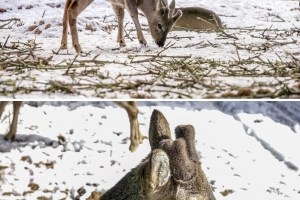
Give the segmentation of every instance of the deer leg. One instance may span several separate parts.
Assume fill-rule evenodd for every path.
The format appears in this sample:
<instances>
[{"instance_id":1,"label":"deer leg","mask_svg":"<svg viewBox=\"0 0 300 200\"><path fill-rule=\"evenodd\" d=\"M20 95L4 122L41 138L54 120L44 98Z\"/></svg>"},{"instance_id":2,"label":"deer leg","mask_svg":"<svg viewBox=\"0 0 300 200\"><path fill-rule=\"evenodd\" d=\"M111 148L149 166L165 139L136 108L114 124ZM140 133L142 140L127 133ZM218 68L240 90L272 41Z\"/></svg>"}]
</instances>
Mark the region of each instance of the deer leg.
<instances>
[{"instance_id":1,"label":"deer leg","mask_svg":"<svg viewBox=\"0 0 300 200\"><path fill-rule=\"evenodd\" d=\"M123 24L125 14L124 9L124 8L115 4L112 4L113 9L117 17L118 23L118 36L117 40L120 46L126 46L124 38L123 27L124 27Z\"/></svg>"},{"instance_id":2,"label":"deer leg","mask_svg":"<svg viewBox=\"0 0 300 200\"><path fill-rule=\"evenodd\" d=\"M127 10L129 13L135 25L137 32L137 36L140 43L141 44L146 45L147 43L142 32L142 30L139 22L138 15L137 5L136 1L129 0L125 0L125 3Z\"/></svg>"},{"instance_id":3,"label":"deer leg","mask_svg":"<svg viewBox=\"0 0 300 200\"><path fill-rule=\"evenodd\" d=\"M13 138L14 138L15 134L16 134L18 118L19 112L23 102L21 101L14 101L13 104L13 120L11 125L10 130L6 136L5 135L5 139L9 140Z\"/></svg>"},{"instance_id":4,"label":"deer leg","mask_svg":"<svg viewBox=\"0 0 300 200\"><path fill-rule=\"evenodd\" d=\"M63 29L61 43L61 47L59 48L63 49L67 49L68 47L67 41L68 37L67 39L68 29L68 9L73 0L66 0L64 11L63 18L63 23L62 21Z\"/></svg>"},{"instance_id":5,"label":"deer leg","mask_svg":"<svg viewBox=\"0 0 300 200\"><path fill-rule=\"evenodd\" d=\"M125 109L128 115L130 123L130 137L131 143L129 148L131 152L134 152L138 147L138 146L142 141L145 137L141 134L139 127L138 116L138 111L137 106L135 101L130 101L132 102L113 102Z\"/></svg>"},{"instance_id":6,"label":"deer leg","mask_svg":"<svg viewBox=\"0 0 300 200\"><path fill-rule=\"evenodd\" d=\"M8 103L8 101L1 101L0 104L0 120L1 118L1 117L4 111L6 106Z\"/></svg>"},{"instance_id":7,"label":"deer leg","mask_svg":"<svg viewBox=\"0 0 300 200\"><path fill-rule=\"evenodd\" d=\"M89 5L95 0L73 0L70 4L67 9L67 16L65 17L66 21L68 19L71 32L73 46L78 54L79 53L81 52L81 47L79 43L77 28L77 18L80 13ZM62 40L63 43L64 38L64 34Z\"/></svg>"},{"instance_id":8,"label":"deer leg","mask_svg":"<svg viewBox=\"0 0 300 200\"><path fill-rule=\"evenodd\" d=\"M143 136L140 131L139 126L139 122L137 117L138 113L138 112L137 108L136 111L127 111L129 118L130 122L130 126L131 130L130 137L131 143L129 148L131 152L135 152L138 147L138 146L142 141L144 137Z\"/></svg>"}]
</instances>

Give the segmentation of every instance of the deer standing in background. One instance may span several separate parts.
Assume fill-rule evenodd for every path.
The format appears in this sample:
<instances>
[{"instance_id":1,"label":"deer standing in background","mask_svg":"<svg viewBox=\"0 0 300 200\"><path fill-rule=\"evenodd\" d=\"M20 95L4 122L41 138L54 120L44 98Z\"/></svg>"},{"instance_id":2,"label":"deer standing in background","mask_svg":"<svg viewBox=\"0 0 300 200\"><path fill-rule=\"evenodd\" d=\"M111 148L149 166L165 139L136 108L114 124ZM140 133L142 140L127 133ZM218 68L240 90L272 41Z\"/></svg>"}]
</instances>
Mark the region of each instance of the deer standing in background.
<instances>
[{"instance_id":1,"label":"deer standing in background","mask_svg":"<svg viewBox=\"0 0 300 200\"><path fill-rule=\"evenodd\" d=\"M132 153L133 152L137 149L139 144L140 144L145 137L141 134L139 127L138 116L138 110L137 105L135 101L115 101L112 103L114 103L125 109L128 115L128 116L130 123L130 139L131 143L129 149ZM5 137L5 139L9 140L14 138L15 135L17 130L18 117L20 109L23 103L22 101L13 101L13 119L9 131ZM0 101L0 119L8 102L6 101Z\"/></svg>"},{"instance_id":2,"label":"deer standing in background","mask_svg":"<svg viewBox=\"0 0 300 200\"><path fill-rule=\"evenodd\" d=\"M121 200L125 199L132 200L210 200L216 200L214 196L209 183L201 167L195 146L195 131L193 126L189 125L183 125L177 126L175 130L176 140L172 140L169 124L162 113L157 110L154 110L151 117L149 132L149 140L151 148L151 152L140 164L127 174L113 187L104 194L99 200Z\"/></svg>"},{"instance_id":3,"label":"deer standing in background","mask_svg":"<svg viewBox=\"0 0 300 200\"><path fill-rule=\"evenodd\" d=\"M125 14L124 9L128 11L135 25L137 33L138 40L140 44L146 45L147 43L142 32L141 26L139 22L138 15L138 10L141 10L143 12L147 19L151 35L157 45L161 47L164 46L167 36L167 34L171 31L173 26L176 22L182 15L182 13L179 9L175 14L175 0L172 1L169 7L167 0L106 0L111 2L114 11L117 17L118 23L118 35L117 40L120 46L125 46L125 43L123 31L123 23ZM85 8L91 4L94 0L66 0L63 18L63 30L61 44L61 49L67 49L67 40L68 24L69 24L71 32L73 46L78 54L82 51L79 42L77 28L77 17Z\"/></svg>"}]
</instances>

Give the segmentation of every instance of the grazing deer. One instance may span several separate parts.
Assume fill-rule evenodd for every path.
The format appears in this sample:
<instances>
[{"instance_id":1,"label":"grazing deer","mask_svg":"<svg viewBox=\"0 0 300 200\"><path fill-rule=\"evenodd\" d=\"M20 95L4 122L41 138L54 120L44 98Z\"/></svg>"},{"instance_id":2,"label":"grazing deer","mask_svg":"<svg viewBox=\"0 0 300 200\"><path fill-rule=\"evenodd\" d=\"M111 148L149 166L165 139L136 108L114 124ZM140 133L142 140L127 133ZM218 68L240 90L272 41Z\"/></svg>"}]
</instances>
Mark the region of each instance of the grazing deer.
<instances>
[{"instance_id":1,"label":"grazing deer","mask_svg":"<svg viewBox=\"0 0 300 200\"><path fill-rule=\"evenodd\" d=\"M117 17L118 23L118 35L117 40L120 46L125 46L125 42L123 32L124 8L128 11L135 25L137 33L138 40L141 44L146 45L147 43L142 32L138 17L138 9L142 11L147 18L151 35L154 40L160 47L164 46L167 36L167 34L171 31L173 26L176 22L182 15L182 12L178 9L175 13L175 0L172 1L169 7L167 0L106 0L111 2L114 11ZM67 49L67 40L68 24L69 24L71 32L73 46L78 54L82 51L79 42L77 28L77 17L85 8L91 4L95 0L66 0L63 18L63 30L61 44L61 49Z\"/></svg>"},{"instance_id":2,"label":"grazing deer","mask_svg":"<svg viewBox=\"0 0 300 200\"><path fill-rule=\"evenodd\" d=\"M130 123L130 139L131 143L129 149L132 153L133 152L137 149L139 144L140 144L145 137L141 134L139 127L138 116L138 110L137 105L135 101L122 101L124 102L119 101L115 101L112 103L114 103L125 109L128 115ZM17 125L19 112L21 107L23 103L22 101L13 101L13 120L11 124L10 129L6 136L5 135L5 139L9 140L14 138L15 135L17 130ZM8 102L6 101L0 101L0 119Z\"/></svg>"},{"instance_id":3,"label":"grazing deer","mask_svg":"<svg viewBox=\"0 0 300 200\"><path fill-rule=\"evenodd\" d=\"M179 126L175 129L176 141L172 140L169 125L163 114L157 110L154 110L151 117L149 132L149 140L151 147L151 152L138 166L128 173L113 187L105 193L99 200L119 200L123 199L138 200L215 200L214 196L209 183L204 173L201 168L201 164L198 157L195 146L195 132L193 126L189 125L183 125Z\"/></svg>"}]
</instances>

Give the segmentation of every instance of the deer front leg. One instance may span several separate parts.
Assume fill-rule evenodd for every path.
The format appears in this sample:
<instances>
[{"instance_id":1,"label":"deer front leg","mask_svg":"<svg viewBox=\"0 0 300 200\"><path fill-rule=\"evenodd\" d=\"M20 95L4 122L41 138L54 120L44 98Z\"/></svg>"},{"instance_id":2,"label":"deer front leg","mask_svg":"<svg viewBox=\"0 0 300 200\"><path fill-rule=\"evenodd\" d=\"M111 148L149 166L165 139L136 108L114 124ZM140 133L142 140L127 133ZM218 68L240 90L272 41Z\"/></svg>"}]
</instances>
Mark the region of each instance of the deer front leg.
<instances>
[{"instance_id":1,"label":"deer front leg","mask_svg":"<svg viewBox=\"0 0 300 200\"><path fill-rule=\"evenodd\" d=\"M139 21L138 16L138 12L137 5L136 1L130 0L125 0L125 3L127 10L129 13L135 25L137 33L138 41L139 39L140 44L146 45L147 43L142 32L142 30Z\"/></svg>"},{"instance_id":2,"label":"deer front leg","mask_svg":"<svg viewBox=\"0 0 300 200\"><path fill-rule=\"evenodd\" d=\"M124 8L115 4L112 4L113 9L116 15L118 22L118 35L117 40L121 48L121 46L126 46L124 38L123 27L124 16L125 16Z\"/></svg>"},{"instance_id":3,"label":"deer front leg","mask_svg":"<svg viewBox=\"0 0 300 200\"><path fill-rule=\"evenodd\" d=\"M71 29L72 42L73 46L78 54L79 53L81 52L81 47L79 43L77 28L77 18L80 13L89 5L95 0L72 0L72 2L69 0L66 1L66 6L63 21L63 28L62 43L62 47L67 47L66 42L67 44L67 24L66 26L67 21L69 21L70 31Z\"/></svg>"},{"instance_id":4,"label":"deer front leg","mask_svg":"<svg viewBox=\"0 0 300 200\"><path fill-rule=\"evenodd\" d=\"M135 101L129 101L131 102L124 101L117 102L117 101L113 103L115 103L125 109L128 115L130 123L130 137L131 143L129 148L131 152L134 152L138 147L138 146L142 141L145 137L141 134L139 126L138 117L138 111L137 106Z\"/></svg>"},{"instance_id":5,"label":"deer front leg","mask_svg":"<svg viewBox=\"0 0 300 200\"><path fill-rule=\"evenodd\" d=\"M13 138L14 138L15 134L16 134L18 118L19 112L23 102L21 101L14 101L13 104L13 120L11 125L10 130L6 136L5 135L5 139L9 140Z\"/></svg>"},{"instance_id":6,"label":"deer front leg","mask_svg":"<svg viewBox=\"0 0 300 200\"><path fill-rule=\"evenodd\" d=\"M68 47L67 41L68 37L67 39L68 29L68 20L69 22L68 15L68 9L73 0L66 0L64 11L63 18L63 23L62 21L63 29L61 43L61 47L59 48L63 49L67 49Z\"/></svg>"}]
</instances>

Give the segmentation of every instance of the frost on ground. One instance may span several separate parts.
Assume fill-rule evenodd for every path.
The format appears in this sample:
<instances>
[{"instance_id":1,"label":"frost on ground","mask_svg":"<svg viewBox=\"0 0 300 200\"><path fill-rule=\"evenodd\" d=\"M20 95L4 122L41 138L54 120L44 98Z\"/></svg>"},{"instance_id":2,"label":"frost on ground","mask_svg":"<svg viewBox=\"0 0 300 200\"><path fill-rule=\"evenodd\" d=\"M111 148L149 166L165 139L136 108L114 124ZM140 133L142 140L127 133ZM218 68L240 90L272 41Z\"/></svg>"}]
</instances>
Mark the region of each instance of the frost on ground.
<instances>
[{"instance_id":1,"label":"frost on ground","mask_svg":"<svg viewBox=\"0 0 300 200\"><path fill-rule=\"evenodd\" d=\"M81 195L80 199L84 199L104 192L110 188L143 159L150 151L150 146L146 138L134 154L128 151L129 123L126 112L122 109L108 102L53 102L49 103L41 102L28 102L32 105L25 104L21 111L18 127L17 142L3 141L3 135L0 135L0 199L72 199ZM202 167L212 186L217 199L238 200L244 199L248 200L259 199L270 200L299 199L300 193L300 176L299 172L300 162L298 152L300 151L299 102L138 102L140 112L139 117L142 133L147 136L151 112L155 109L161 110L168 120L172 131L179 124L190 124L194 126L196 131L196 147L202 162ZM0 132L4 134L11 119L12 106L8 105L0 125ZM58 139L59 134L67 140L61 144Z\"/></svg>"},{"instance_id":2,"label":"frost on ground","mask_svg":"<svg viewBox=\"0 0 300 200\"><path fill-rule=\"evenodd\" d=\"M187 1L177 0L177 7L186 7L193 6L204 7L214 11L221 17L225 28L222 32L200 31L174 31L169 34L165 48L158 48L153 41L148 31L147 21L144 16L139 16L145 37L148 42L148 47L140 47L137 40L135 28L132 21L127 13L125 19L125 36L127 47L119 48L116 41L117 35L116 20L110 4L103 0L96 1L79 16L78 23L80 42L84 52L80 57L75 58L75 52L71 45L71 38L69 34L69 49L58 51L60 44L62 29L61 25L64 6L64 1L51 0L35 1L31 0L21 1L6 0L0 4L0 95L4 97L29 98L169 98L300 98L299 72L300 60L300 44L299 40L300 14L299 6L297 1L253 0L244 1L240 0L226 0L204 1L192 0Z\"/></svg>"}]
</instances>

